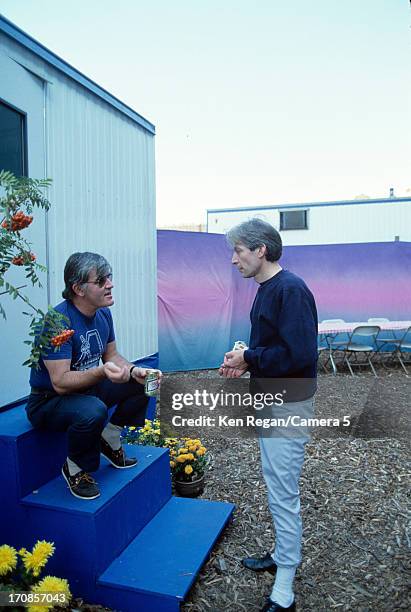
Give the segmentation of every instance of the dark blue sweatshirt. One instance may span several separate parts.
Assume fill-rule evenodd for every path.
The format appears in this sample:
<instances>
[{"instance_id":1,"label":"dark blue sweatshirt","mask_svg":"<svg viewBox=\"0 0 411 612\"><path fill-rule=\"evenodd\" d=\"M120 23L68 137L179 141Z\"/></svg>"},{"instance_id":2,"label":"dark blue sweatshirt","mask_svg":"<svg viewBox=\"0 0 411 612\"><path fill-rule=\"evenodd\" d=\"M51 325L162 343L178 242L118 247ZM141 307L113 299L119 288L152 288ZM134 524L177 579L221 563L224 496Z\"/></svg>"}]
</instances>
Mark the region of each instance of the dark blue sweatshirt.
<instances>
[{"instance_id":1,"label":"dark blue sweatshirt","mask_svg":"<svg viewBox=\"0 0 411 612\"><path fill-rule=\"evenodd\" d=\"M318 353L317 348L318 319L314 297L302 279L288 271L282 270L274 276L261 284L258 290L250 313L251 327L249 347L244 354L244 359L248 364L252 378L316 378Z\"/></svg>"}]
</instances>

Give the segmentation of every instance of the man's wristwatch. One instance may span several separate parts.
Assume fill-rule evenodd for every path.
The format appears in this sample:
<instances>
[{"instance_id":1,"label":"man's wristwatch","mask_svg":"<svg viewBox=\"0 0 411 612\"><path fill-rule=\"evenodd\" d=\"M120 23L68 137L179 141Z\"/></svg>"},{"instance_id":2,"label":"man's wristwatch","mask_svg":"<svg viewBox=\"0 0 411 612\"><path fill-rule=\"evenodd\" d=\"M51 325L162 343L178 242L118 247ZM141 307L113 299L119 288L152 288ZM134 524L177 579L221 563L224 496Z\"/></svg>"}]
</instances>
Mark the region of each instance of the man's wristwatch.
<instances>
[{"instance_id":1,"label":"man's wristwatch","mask_svg":"<svg viewBox=\"0 0 411 612\"><path fill-rule=\"evenodd\" d=\"M138 366L135 365L131 366L131 367L129 371L129 382L131 381L133 377L132 378L132 374L133 370Z\"/></svg>"}]
</instances>

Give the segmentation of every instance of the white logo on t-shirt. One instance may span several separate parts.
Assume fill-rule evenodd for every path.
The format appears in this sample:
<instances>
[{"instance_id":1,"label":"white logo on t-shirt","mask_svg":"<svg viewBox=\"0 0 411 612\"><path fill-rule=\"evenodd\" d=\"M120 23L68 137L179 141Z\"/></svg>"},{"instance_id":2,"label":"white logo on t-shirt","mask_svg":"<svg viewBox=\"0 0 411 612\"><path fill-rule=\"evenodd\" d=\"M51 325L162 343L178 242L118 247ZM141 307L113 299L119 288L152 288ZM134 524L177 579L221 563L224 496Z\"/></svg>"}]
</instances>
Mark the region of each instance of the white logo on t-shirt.
<instances>
[{"instance_id":1,"label":"white logo on t-shirt","mask_svg":"<svg viewBox=\"0 0 411 612\"><path fill-rule=\"evenodd\" d=\"M86 331L86 336L80 335L81 345L80 349L81 353L79 358L76 363L74 363L72 367L76 370L87 370L98 366L101 357L103 353L103 345L101 338L97 329L95 329Z\"/></svg>"}]
</instances>

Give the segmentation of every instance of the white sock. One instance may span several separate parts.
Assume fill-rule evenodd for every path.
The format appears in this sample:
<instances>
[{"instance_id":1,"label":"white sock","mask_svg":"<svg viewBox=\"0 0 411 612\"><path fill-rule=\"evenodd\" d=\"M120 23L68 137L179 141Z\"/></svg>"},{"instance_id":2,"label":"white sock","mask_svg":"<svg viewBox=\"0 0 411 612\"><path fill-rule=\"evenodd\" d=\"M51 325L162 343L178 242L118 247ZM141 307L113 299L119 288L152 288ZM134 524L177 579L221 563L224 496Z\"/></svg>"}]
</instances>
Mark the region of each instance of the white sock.
<instances>
[{"instance_id":1,"label":"white sock","mask_svg":"<svg viewBox=\"0 0 411 612\"><path fill-rule=\"evenodd\" d=\"M275 581L270 598L274 602L285 608L290 607L294 600L293 583L297 567L298 566L277 566Z\"/></svg>"},{"instance_id":2,"label":"white sock","mask_svg":"<svg viewBox=\"0 0 411 612\"><path fill-rule=\"evenodd\" d=\"M119 450L121 447L120 435L123 428L122 426L118 426L113 424L109 422L104 429L101 435L103 437L113 450Z\"/></svg>"},{"instance_id":3,"label":"white sock","mask_svg":"<svg viewBox=\"0 0 411 612\"><path fill-rule=\"evenodd\" d=\"M74 476L75 475L82 470L78 465L69 458L67 456L67 463L70 476Z\"/></svg>"}]
</instances>

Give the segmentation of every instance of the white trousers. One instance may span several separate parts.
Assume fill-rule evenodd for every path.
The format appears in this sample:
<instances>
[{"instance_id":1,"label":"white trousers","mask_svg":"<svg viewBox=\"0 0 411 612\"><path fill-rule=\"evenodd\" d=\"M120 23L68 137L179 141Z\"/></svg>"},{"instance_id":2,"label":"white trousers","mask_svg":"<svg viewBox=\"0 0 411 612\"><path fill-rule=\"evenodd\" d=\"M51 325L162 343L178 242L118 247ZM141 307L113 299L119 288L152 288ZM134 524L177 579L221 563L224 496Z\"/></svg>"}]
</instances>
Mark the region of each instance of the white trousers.
<instances>
[{"instance_id":1,"label":"white trousers","mask_svg":"<svg viewBox=\"0 0 411 612\"><path fill-rule=\"evenodd\" d=\"M308 429L297 427L286 430L279 428L268 435L271 437L259 437L263 476L267 487L268 503L272 515L276 536L276 540L273 560L279 566L296 566L300 564L301 558L302 522L300 512L300 502L299 481L304 460L304 454L305 444L310 440ZM292 414L312 418L314 414L314 400L313 398L300 402L285 404L281 411L281 416ZM277 410L275 416L279 416Z\"/></svg>"}]
</instances>

